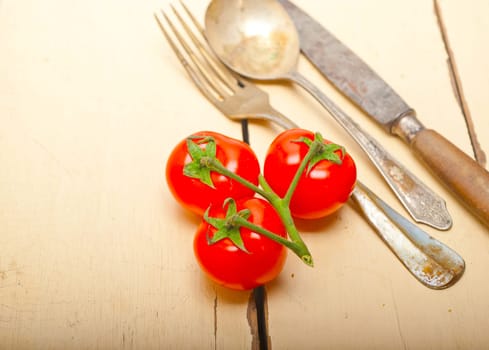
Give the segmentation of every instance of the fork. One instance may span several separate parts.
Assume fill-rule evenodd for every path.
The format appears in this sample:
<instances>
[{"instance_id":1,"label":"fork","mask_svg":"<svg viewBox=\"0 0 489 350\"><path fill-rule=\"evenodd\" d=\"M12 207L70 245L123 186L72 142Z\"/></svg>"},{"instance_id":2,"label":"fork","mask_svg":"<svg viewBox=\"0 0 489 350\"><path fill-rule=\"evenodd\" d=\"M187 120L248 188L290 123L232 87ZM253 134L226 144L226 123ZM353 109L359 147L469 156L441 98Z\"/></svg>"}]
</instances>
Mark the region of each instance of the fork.
<instances>
[{"instance_id":1,"label":"fork","mask_svg":"<svg viewBox=\"0 0 489 350\"><path fill-rule=\"evenodd\" d=\"M200 53L201 57L200 61L185 41L167 15L162 11L163 15L186 53L190 57L195 68L193 68L171 38L156 14L155 17L162 31L180 60L196 85L207 98L212 103L226 116L233 120L243 120L251 118L271 121L286 129L298 127L297 125L270 105L268 94L253 84L241 80L218 60L204 45L196 36L173 6L171 6L173 11L194 45ZM181 3L183 8L202 36L205 31L185 5Z\"/></svg>"},{"instance_id":2,"label":"fork","mask_svg":"<svg viewBox=\"0 0 489 350\"><path fill-rule=\"evenodd\" d=\"M233 120L254 119L266 120L287 129L299 126L270 105L268 94L251 82L241 79L218 60L206 43L204 30L183 2L179 3L196 29L192 30L178 10L171 5L175 17L188 38L187 40L165 11L161 10L161 15L155 13L155 19L171 47L195 84L211 103L227 117ZM419 282L432 289L441 289L449 287L461 277L465 268L464 260L455 251L432 237L397 212L359 181L351 196L369 223L385 243ZM171 39L170 30L176 39ZM162 14L167 25L160 18Z\"/></svg>"}]
</instances>

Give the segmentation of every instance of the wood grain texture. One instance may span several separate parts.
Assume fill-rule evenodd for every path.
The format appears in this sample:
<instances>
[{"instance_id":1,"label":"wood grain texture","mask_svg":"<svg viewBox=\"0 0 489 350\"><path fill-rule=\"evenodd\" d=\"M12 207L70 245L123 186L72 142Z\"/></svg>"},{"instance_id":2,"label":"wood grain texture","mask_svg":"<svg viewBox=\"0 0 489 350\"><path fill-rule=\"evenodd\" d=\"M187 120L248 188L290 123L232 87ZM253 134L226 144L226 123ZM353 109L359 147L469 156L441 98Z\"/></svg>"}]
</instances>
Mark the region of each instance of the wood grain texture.
<instances>
[{"instance_id":1,"label":"wood grain texture","mask_svg":"<svg viewBox=\"0 0 489 350\"><path fill-rule=\"evenodd\" d=\"M192 254L193 233L200 219L180 209L171 197L164 180L165 160L174 144L194 131L210 129L241 138L241 126L226 119L195 89L154 23L153 12L166 4L153 0L62 1L2 0L0 8L0 349L248 349L253 343L247 312L250 292L236 293L214 285L201 274ZM487 269L489 262L489 232L433 177L402 142L386 134L327 83L304 59L298 68L446 200L455 224L447 233L424 229L456 250L466 259L466 273L456 285L444 291L428 290L411 277L351 205L323 221L297 223L314 255L315 268L308 268L291 254L280 277L266 287L271 348L280 349L442 349L483 349L489 347L489 311ZM471 145L459 105L452 90L444 48L431 1L327 1L297 0L297 4L311 13L371 65L416 109L420 120L470 154ZM486 1L439 0L440 6L482 149L488 150L489 131L486 127L489 53L485 35L489 30ZM405 213L358 147L308 95L289 85L260 84L270 94L273 105L306 128L316 130L346 146L356 159L361 180L400 212ZM250 126L250 140L260 158L279 129L260 122ZM206 1L186 0L187 5L202 19Z\"/></svg>"},{"instance_id":2,"label":"wood grain texture","mask_svg":"<svg viewBox=\"0 0 489 350\"><path fill-rule=\"evenodd\" d=\"M471 141L473 154L476 161L484 168L486 164L486 155L480 144L467 100L465 94L454 52L453 52L445 23L444 15L437 0L434 0L434 7L442 39L444 43L448 58L447 61L451 75L453 88L461 109L463 115L467 125L467 130Z\"/></svg>"},{"instance_id":3,"label":"wood grain texture","mask_svg":"<svg viewBox=\"0 0 489 350\"><path fill-rule=\"evenodd\" d=\"M280 349L308 348L357 349L435 349L486 348L489 343L489 337L483 331L489 324L483 313L489 311L489 303L480 299L489 287L482 277L488 250L488 231L460 205L457 200L437 183L406 146L398 143L385 135L359 111L351 108L351 114L395 154L446 199L454 220L454 227L447 233L437 232L423 226L424 229L462 254L467 264L467 271L458 284L440 293L428 290L413 280L368 227L358 220L358 214L346 207L336 218L327 221L322 228L315 225L305 237L313 248L313 255L317 262L313 271L305 270L290 259L283 275L287 282L270 287L269 297L270 329L273 344ZM435 16L432 2L416 1L405 3L386 1L359 2L355 1L329 2L317 2L297 1L298 5L309 12L369 63L418 113L419 118L426 126L436 130L469 154L472 150L464 119L452 87L446 53ZM462 5L458 2L439 1L442 13L450 12L452 16L446 22L448 34L457 36L468 47L467 40L477 41L484 32L480 20L476 36L467 39L464 33L464 23L482 17L468 4L459 10L464 14L459 24L456 13ZM478 57L488 57L487 47L473 43L463 55L472 57L482 64L470 66L470 62L457 57L458 64L465 67L465 73L477 77L470 78L461 73L462 80L484 80L488 76L485 61ZM392 205L402 212L369 165L364 163L361 154L345 139L347 145L361 162L359 173L375 191L380 193ZM487 128L482 126L484 115L472 113L481 143L487 138ZM338 96L342 107L349 109L349 102ZM334 97L334 93L326 84L322 87ZM456 55L458 46L453 39L452 47ZM317 78L312 69L305 74ZM297 333L286 333L285 329L294 329ZM302 64L305 72L310 66ZM467 102L472 98L466 94ZM482 5L473 4L475 9ZM319 75L316 81L321 84Z\"/></svg>"},{"instance_id":4,"label":"wood grain texture","mask_svg":"<svg viewBox=\"0 0 489 350\"><path fill-rule=\"evenodd\" d=\"M439 5L452 51L454 63L458 72L463 93L464 105L470 116L480 149L486 156L489 149L489 141L480 130L485 128L487 98L485 92L489 87L489 77L486 73L489 69L489 52L485 49L487 40L486 34L489 23L489 19L483 14L489 12L489 3L482 1L473 1L464 6L459 6L454 0L442 0ZM459 30L460 26L456 23L463 23L464 30ZM480 157L484 159L484 154Z\"/></svg>"}]
</instances>

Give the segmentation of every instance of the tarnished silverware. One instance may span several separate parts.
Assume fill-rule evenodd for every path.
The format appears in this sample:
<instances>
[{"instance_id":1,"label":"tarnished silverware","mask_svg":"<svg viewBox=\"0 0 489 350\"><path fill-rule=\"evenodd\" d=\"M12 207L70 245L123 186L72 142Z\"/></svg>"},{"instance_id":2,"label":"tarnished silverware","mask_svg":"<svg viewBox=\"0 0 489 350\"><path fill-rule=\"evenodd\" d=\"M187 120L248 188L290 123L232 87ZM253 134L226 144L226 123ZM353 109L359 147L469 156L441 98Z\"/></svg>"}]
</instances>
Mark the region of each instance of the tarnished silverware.
<instances>
[{"instance_id":1,"label":"tarnished silverware","mask_svg":"<svg viewBox=\"0 0 489 350\"><path fill-rule=\"evenodd\" d=\"M176 9L172 7L176 17L186 34L190 39L190 43L181 33L163 10L162 14L168 25L163 24L159 14L155 14L158 25L193 81L203 94L226 116L234 120L240 120L244 118L268 120L285 128L293 128L298 126L270 105L267 93L251 83L238 78L218 61L202 39L196 36L203 37L203 30L187 8L182 4L189 17L197 29L197 33L192 30ZM430 288L437 289L447 288L457 281L463 273L465 268L464 260L457 253L447 246L433 238L396 212L364 185L359 181L352 194L352 198L362 212L364 216L386 244L400 260L404 265L421 283ZM170 28L178 42L174 40L165 27Z\"/></svg>"},{"instance_id":2,"label":"tarnished silverware","mask_svg":"<svg viewBox=\"0 0 489 350\"><path fill-rule=\"evenodd\" d=\"M414 220L441 230L447 230L453 225L444 200L433 191L389 153L378 141L368 134L341 109L319 89L296 69L300 54L299 39L295 25L281 5L275 0L213 0L208 7L205 18L205 34L210 46L223 63L236 72L249 78L268 81L287 80L298 84L314 97L358 144L376 167L389 186Z\"/></svg>"},{"instance_id":3,"label":"tarnished silverware","mask_svg":"<svg viewBox=\"0 0 489 350\"><path fill-rule=\"evenodd\" d=\"M489 228L489 172L481 166L473 159L436 131L426 127L417 119L415 111L374 71L358 56L344 44L335 37L318 22L288 0L279 0L293 20L299 32L301 51L318 70L332 83L378 123L386 132L398 136L409 145L416 154L458 199Z\"/></svg>"},{"instance_id":4,"label":"tarnished silverware","mask_svg":"<svg viewBox=\"0 0 489 350\"><path fill-rule=\"evenodd\" d=\"M268 94L253 84L240 80L219 61L215 59L214 54L208 50L190 29L181 16L172 5L173 11L185 30L193 45L197 48L200 58L192 50L190 46L183 38L166 14L162 13L187 55L192 59L190 63L171 39L157 15L155 17L163 33L197 86L207 98L211 102L229 118L235 120L247 119L251 115L256 119L268 120L277 124L284 128L291 128L296 125L284 115L270 105ZM200 30L202 36L202 29L187 7L183 7L193 22Z\"/></svg>"}]
</instances>

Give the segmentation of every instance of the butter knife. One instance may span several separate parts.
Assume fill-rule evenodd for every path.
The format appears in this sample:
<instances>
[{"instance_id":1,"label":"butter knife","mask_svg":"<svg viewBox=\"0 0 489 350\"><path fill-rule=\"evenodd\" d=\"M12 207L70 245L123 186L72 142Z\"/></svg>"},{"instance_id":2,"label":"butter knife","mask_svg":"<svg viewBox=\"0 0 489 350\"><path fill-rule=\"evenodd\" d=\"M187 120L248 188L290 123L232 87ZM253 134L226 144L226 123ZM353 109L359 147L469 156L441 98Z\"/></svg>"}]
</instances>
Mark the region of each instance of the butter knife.
<instances>
[{"instance_id":1,"label":"butter knife","mask_svg":"<svg viewBox=\"0 0 489 350\"><path fill-rule=\"evenodd\" d=\"M343 93L383 127L385 131L400 137L412 148L417 155L462 203L484 224L489 227L489 172L482 167L466 154L437 132L424 126L416 117L415 111L374 71L352 51L315 20L288 0L278 0L292 18L299 34L301 51L321 73Z\"/></svg>"}]
</instances>

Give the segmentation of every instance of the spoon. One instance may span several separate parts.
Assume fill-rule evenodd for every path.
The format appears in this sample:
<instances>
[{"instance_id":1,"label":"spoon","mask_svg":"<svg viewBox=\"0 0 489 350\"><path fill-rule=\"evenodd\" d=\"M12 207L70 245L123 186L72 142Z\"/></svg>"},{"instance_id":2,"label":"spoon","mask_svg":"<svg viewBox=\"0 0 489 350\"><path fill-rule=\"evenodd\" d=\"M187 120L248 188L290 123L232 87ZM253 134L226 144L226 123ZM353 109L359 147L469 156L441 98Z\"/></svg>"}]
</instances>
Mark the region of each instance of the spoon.
<instances>
[{"instance_id":1,"label":"spoon","mask_svg":"<svg viewBox=\"0 0 489 350\"><path fill-rule=\"evenodd\" d=\"M357 124L314 85L296 70L300 52L299 37L293 22L287 13L276 0L212 0L207 9L205 19L205 32L208 42L220 59L230 68L241 75L258 80L287 80L297 83L312 95L352 137L367 154L413 219L441 230L446 230L451 227L452 221L444 200L437 195L390 155L377 141L363 131Z\"/></svg>"}]
</instances>

